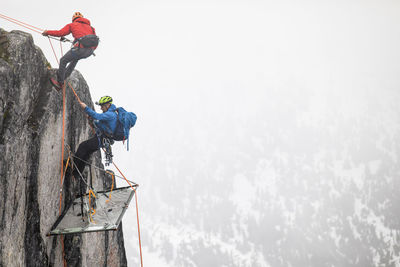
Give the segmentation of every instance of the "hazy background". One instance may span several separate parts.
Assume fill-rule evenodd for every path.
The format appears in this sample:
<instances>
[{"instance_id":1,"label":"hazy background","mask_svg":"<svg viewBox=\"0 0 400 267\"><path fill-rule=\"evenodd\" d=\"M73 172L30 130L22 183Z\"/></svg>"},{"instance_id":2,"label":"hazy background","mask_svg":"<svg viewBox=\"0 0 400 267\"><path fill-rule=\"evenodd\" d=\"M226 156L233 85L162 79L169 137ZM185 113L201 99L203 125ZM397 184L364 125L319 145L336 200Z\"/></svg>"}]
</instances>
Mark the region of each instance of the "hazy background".
<instances>
[{"instance_id":1,"label":"hazy background","mask_svg":"<svg viewBox=\"0 0 400 267\"><path fill-rule=\"evenodd\" d=\"M2 6L0 13L44 29L57 30L69 23L74 12L79 11L91 21L101 39L96 56L79 62L77 68L84 76L90 88L93 100L108 94L114 98L114 103L136 113L139 119L131 134L130 152L126 152L120 143L114 146L115 161L128 177L140 185L138 192L145 266L400 266L399 179L400 133L399 94L400 76L400 1L258 1L254 0L132 1L33 1L7 1ZM126 251L130 266L139 266L137 230L135 209L132 204L123 221ZM57 66L47 38L32 32L36 44L43 50L53 67ZM0 19L0 28L28 30ZM59 44L53 41L58 53ZM70 48L64 44L64 53Z\"/></svg>"}]
</instances>

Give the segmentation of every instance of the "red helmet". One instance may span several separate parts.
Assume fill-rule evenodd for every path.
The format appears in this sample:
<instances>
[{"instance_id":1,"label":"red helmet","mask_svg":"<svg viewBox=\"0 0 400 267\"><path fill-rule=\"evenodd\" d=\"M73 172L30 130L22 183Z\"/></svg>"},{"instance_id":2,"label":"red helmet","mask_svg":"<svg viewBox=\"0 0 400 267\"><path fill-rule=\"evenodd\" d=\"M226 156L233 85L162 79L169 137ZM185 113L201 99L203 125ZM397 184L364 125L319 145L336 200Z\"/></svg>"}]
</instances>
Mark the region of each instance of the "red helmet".
<instances>
[{"instance_id":1,"label":"red helmet","mask_svg":"<svg viewBox=\"0 0 400 267\"><path fill-rule=\"evenodd\" d=\"M75 12L72 17L72 21L73 21L78 18L83 18L83 15L79 12Z\"/></svg>"}]
</instances>

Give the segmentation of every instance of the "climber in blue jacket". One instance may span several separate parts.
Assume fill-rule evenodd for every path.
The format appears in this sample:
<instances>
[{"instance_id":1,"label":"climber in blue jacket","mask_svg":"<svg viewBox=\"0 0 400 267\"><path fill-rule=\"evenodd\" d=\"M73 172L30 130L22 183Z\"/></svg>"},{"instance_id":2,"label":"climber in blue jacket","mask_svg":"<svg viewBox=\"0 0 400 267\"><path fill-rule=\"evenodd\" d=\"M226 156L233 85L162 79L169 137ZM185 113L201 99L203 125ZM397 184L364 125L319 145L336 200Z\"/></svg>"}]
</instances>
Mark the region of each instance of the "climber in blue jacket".
<instances>
[{"instance_id":1,"label":"climber in blue jacket","mask_svg":"<svg viewBox=\"0 0 400 267\"><path fill-rule=\"evenodd\" d=\"M100 97L100 101L95 103L101 106L100 107L103 113L97 113L90 108L84 103L80 101L80 104L84 109L87 114L94 119L95 127L108 136L112 136L112 135L115 130L117 122L117 118L116 107L112 102L112 98L108 96Z\"/></svg>"},{"instance_id":2,"label":"climber in blue jacket","mask_svg":"<svg viewBox=\"0 0 400 267\"><path fill-rule=\"evenodd\" d=\"M83 172L85 166L88 161L91 154L100 149L100 147L104 147L104 140L109 138L115 130L117 123L117 119L116 106L112 103L113 99L109 96L105 96L100 98L99 102L95 103L101 106L100 107L103 113L98 113L94 111L90 108L83 102L78 102L88 115L94 119L94 123L96 130L96 135L87 140L82 142L79 146L75 154L75 164L78 169L74 169L73 174L75 177L79 177L79 174ZM79 169L79 173L77 171Z\"/></svg>"}]
</instances>

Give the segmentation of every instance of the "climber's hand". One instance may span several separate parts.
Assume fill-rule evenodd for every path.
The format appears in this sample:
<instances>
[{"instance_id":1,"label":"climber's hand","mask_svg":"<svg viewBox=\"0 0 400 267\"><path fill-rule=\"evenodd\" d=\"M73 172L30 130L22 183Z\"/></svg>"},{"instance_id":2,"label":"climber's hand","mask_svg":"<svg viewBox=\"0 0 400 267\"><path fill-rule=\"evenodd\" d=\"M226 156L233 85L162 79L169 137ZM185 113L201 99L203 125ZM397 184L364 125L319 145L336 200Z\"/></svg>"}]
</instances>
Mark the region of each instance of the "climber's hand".
<instances>
[{"instance_id":1,"label":"climber's hand","mask_svg":"<svg viewBox=\"0 0 400 267\"><path fill-rule=\"evenodd\" d=\"M81 102L79 103L82 108L85 109L87 105L85 103Z\"/></svg>"},{"instance_id":2,"label":"climber's hand","mask_svg":"<svg viewBox=\"0 0 400 267\"><path fill-rule=\"evenodd\" d=\"M48 33L46 29L42 34L44 36L48 36Z\"/></svg>"}]
</instances>

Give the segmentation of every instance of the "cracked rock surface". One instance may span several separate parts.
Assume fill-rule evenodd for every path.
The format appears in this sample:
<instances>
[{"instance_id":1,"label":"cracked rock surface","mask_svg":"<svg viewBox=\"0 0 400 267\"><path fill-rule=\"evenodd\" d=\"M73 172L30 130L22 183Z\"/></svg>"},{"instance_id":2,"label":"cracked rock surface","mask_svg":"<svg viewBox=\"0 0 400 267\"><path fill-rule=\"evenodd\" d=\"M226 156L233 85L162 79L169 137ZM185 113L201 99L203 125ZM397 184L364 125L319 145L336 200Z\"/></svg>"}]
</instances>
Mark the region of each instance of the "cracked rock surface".
<instances>
[{"instance_id":1,"label":"cracked rock surface","mask_svg":"<svg viewBox=\"0 0 400 267\"><path fill-rule=\"evenodd\" d=\"M61 92L54 90L49 82L49 76L55 74L55 70L48 68L48 62L40 49L34 45L32 35L19 31L6 32L0 28L0 147L1 151L0 156L0 266L63 266L64 259L68 266L127 266L121 224L118 231L92 233L64 236L64 256L59 235L48 237L47 234L59 215L62 124L63 97ZM64 135L65 145L76 151L78 144L93 135L85 114L78 104L72 91L67 88L66 97L65 131ZM79 71L74 71L68 80L73 86L81 100L93 108L89 88ZM67 176L63 184L62 209L79 193L79 182ZM111 178L96 170L93 185L96 190L103 190L111 186ZM91 159L94 165L101 166L101 153L96 151ZM64 158L67 158L67 149L64 149Z\"/></svg>"}]
</instances>

